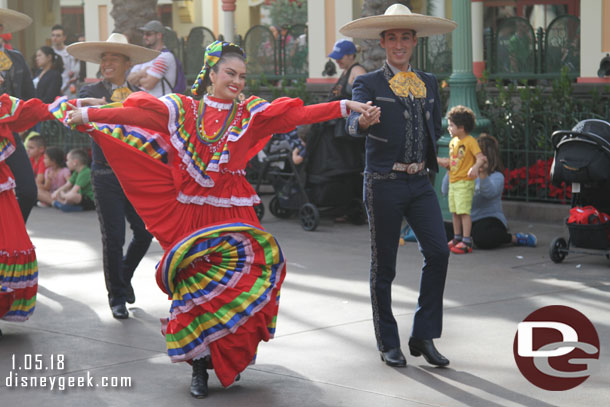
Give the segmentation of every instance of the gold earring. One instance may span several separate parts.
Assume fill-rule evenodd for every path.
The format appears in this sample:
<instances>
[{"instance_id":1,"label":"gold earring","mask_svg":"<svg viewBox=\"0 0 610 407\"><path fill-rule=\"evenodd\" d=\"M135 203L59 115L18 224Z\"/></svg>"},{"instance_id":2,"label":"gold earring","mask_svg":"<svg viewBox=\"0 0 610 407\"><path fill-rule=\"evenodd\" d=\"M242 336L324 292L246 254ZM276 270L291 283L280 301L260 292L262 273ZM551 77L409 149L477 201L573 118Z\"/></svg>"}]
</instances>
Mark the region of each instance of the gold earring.
<instances>
[{"instance_id":1,"label":"gold earring","mask_svg":"<svg viewBox=\"0 0 610 407\"><path fill-rule=\"evenodd\" d=\"M213 96L214 94L214 85L212 84L207 87L207 93L209 96Z\"/></svg>"},{"instance_id":2,"label":"gold earring","mask_svg":"<svg viewBox=\"0 0 610 407\"><path fill-rule=\"evenodd\" d=\"M238 95L238 99L240 103L243 102L244 102L245 98L245 96L243 92Z\"/></svg>"}]
</instances>

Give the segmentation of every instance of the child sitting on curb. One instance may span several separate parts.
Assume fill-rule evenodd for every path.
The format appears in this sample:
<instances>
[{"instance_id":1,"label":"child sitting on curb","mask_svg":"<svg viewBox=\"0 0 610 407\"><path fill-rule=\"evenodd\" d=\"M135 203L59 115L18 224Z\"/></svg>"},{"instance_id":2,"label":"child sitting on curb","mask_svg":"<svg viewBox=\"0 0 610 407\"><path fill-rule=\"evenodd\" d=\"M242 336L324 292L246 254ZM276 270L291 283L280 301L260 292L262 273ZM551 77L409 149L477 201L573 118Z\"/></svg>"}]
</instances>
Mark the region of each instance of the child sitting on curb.
<instances>
[{"instance_id":1,"label":"child sitting on curb","mask_svg":"<svg viewBox=\"0 0 610 407\"><path fill-rule=\"evenodd\" d=\"M53 206L65 212L71 212L95 209L91 179L91 171L88 165L89 161L87 153L81 149L73 149L68 153L67 160L67 166L72 172L70 179L61 187L52 194Z\"/></svg>"}]
</instances>

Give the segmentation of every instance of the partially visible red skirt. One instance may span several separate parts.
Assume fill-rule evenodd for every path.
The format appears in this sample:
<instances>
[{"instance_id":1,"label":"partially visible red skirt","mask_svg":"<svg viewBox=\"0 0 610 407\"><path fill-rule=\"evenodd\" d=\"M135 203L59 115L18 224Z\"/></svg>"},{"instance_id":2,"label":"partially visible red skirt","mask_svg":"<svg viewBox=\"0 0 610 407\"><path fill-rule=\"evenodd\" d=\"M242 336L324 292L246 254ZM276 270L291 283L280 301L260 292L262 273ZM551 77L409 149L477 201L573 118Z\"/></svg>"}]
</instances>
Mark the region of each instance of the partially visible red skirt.
<instances>
[{"instance_id":1,"label":"partially visible red skirt","mask_svg":"<svg viewBox=\"0 0 610 407\"><path fill-rule=\"evenodd\" d=\"M34 248L27 233L23 219L13 189L0 192L0 318L10 321L26 321L34 311L36 303L38 268Z\"/></svg>"}]
</instances>

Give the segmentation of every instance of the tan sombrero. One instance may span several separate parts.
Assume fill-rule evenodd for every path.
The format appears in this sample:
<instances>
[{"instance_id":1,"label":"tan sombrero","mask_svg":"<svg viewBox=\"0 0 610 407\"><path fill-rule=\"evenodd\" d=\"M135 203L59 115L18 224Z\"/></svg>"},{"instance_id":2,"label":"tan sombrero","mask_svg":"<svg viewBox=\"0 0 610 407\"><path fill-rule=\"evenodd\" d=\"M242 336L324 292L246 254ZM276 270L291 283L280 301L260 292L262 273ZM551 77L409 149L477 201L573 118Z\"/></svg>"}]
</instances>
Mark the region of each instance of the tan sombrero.
<instances>
[{"instance_id":1,"label":"tan sombrero","mask_svg":"<svg viewBox=\"0 0 610 407\"><path fill-rule=\"evenodd\" d=\"M15 11L8 9L0 8L0 23L3 27L3 29L0 29L0 34L9 33L19 31L29 26L33 22L32 18L25 14Z\"/></svg>"},{"instance_id":2,"label":"tan sombrero","mask_svg":"<svg viewBox=\"0 0 610 407\"><path fill-rule=\"evenodd\" d=\"M124 55L128 57L133 65L138 64L152 60L160 54L161 52L133 44L129 44L126 36L118 33L112 33L106 41L99 41L79 42L69 45L66 49L69 54L80 60L95 63L101 63L102 54L110 52Z\"/></svg>"},{"instance_id":3,"label":"tan sombrero","mask_svg":"<svg viewBox=\"0 0 610 407\"><path fill-rule=\"evenodd\" d=\"M415 30L417 37L424 37L428 36L448 33L454 30L458 26L455 21L443 18L428 16L420 14L412 13L409 8L401 4L394 4L387 8L383 15L370 16L358 19L346 24L340 28L339 32L347 37L369 39L377 39L383 31L394 29L410 29Z\"/></svg>"}]
</instances>

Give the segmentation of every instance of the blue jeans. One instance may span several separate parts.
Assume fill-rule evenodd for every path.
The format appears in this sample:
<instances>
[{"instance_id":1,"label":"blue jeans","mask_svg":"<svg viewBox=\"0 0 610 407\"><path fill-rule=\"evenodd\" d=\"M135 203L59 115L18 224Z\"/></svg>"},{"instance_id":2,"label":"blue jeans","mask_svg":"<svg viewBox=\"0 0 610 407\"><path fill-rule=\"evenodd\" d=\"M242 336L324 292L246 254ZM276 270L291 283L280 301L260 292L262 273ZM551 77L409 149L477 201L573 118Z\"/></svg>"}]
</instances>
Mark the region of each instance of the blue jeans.
<instances>
[{"instance_id":1,"label":"blue jeans","mask_svg":"<svg viewBox=\"0 0 610 407\"><path fill-rule=\"evenodd\" d=\"M365 173L364 200L368 216L371 239L371 257L370 280L373 319L378 347L382 352L400 346L398 327L391 308L391 286L396 274L396 261L402 218L406 218L419 242L419 248L424 257L424 261L420 281L420 292L411 335L419 339L430 339L440 337L442 329L442 307L449 252L440 208L436 194L427 176L393 172L388 174Z\"/></svg>"},{"instance_id":2,"label":"blue jeans","mask_svg":"<svg viewBox=\"0 0 610 407\"><path fill-rule=\"evenodd\" d=\"M131 280L135 270L151 244L152 236L146 229L144 223L135 210L125 195L117 178L109 167L93 168L92 175L92 182L94 190L95 202L100 224L103 248L103 265L110 306L124 304L132 292ZM123 247L125 242L126 226L126 219L134 233L125 255L123 255Z\"/></svg>"}]
</instances>

